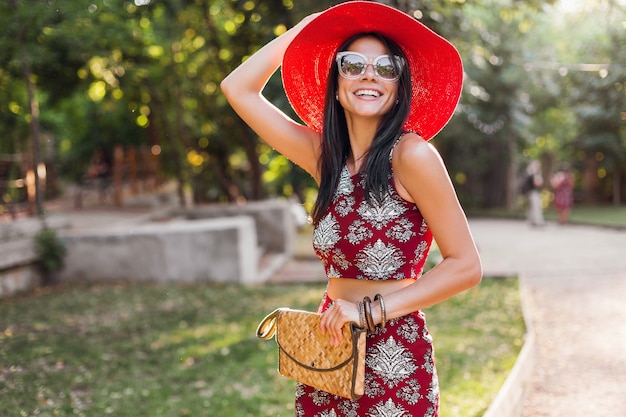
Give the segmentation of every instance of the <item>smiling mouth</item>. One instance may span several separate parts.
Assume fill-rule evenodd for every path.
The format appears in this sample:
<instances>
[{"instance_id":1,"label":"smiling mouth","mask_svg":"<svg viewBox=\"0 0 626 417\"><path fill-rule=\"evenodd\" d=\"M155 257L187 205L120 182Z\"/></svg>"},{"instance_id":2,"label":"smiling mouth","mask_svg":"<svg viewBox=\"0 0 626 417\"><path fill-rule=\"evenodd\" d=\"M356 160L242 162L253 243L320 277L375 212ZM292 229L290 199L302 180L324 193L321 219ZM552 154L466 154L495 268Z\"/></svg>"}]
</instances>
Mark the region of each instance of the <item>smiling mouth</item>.
<instances>
[{"instance_id":1,"label":"smiling mouth","mask_svg":"<svg viewBox=\"0 0 626 417\"><path fill-rule=\"evenodd\" d=\"M380 97L381 93L375 90L366 89L362 89L364 90L359 90L355 92L355 95L359 97L373 97L375 98Z\"/></svg>"}]
</instances>

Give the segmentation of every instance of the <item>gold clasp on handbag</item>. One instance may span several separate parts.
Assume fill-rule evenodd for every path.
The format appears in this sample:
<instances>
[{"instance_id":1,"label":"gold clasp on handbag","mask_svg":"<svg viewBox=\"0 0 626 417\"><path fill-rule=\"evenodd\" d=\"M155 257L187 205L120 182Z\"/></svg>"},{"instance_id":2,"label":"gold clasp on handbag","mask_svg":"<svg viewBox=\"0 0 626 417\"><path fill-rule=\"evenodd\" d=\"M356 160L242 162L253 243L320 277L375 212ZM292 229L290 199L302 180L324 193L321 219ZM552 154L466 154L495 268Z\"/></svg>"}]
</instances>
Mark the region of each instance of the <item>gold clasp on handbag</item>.
<instances>
[{"instance_id":1,"label":"gold clasp on handbag","mask_svg":"<svg viewBox=\"0 0 626 417\"><path fill-rule=\"evenodd\" d=\"M260 323L257 328L257 337L263 339L269 339L273 337L276 332L277 326L277 320L280 310L281 309L276 309L271 313L266 316Z\"/></svg>"}]
</instances>

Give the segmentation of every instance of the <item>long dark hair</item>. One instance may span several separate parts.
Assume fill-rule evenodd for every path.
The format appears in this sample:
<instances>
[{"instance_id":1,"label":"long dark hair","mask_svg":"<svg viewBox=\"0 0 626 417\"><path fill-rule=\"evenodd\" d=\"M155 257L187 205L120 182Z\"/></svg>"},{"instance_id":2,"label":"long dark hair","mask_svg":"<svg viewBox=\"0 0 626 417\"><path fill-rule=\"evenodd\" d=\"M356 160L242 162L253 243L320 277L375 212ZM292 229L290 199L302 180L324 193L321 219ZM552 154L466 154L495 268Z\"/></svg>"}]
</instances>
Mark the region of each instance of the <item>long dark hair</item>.
<instances>
[{"instance_id":1,"label":"long dark hair","mask_svg":"<svg viewBox=\"0 0 626 417\"><path fill-rule=\"evenodd\" d=\"M336 96L339 75L337 65L332 64L329 73L325 101L321 152L319 164L320 184L316 201L313 208L312 217L313 223L317 224L329 208L344 165L351 151L346 120L344 111ZM389 162L389 155L396 141L409 114L411 97L411 78L407 62L402 67L401 75L398 81L397 102L382 119L378 127L372 144L366 155L361 171L365 173L365 198L369 202L372 195L379 201L383 199L388 187L388 180L391 173L391 166ZM346 50L355 40L365 37L372 37L381 41L391 55L398 55L406 59L400 47L389 39L377 33L361 33L348 39L338 48L338 52Z\"/></svg>"}]
</instances>

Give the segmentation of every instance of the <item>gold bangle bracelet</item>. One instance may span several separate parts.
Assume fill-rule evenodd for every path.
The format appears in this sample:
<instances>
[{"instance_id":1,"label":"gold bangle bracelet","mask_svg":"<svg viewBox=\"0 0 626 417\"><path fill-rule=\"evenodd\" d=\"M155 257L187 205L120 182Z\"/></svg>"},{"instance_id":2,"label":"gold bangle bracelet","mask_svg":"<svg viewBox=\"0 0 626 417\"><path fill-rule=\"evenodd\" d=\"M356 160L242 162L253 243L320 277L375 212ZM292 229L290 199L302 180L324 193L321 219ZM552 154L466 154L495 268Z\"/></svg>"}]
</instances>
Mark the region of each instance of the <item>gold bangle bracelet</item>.
<instances>
[{"instance_id":1,"label":"gold bangle bracelet","mask_svg":"<svg viewBox=\"0 0 626 417\"><path fill-rule=\"evenodd\" d=\"M380 325L381 329L385 329L387 319L386 318L386 309L383 298L381 294L376 294L374 301L378 301L380 306L381 314L381 323Z\"/></svg>"}]
</instances>

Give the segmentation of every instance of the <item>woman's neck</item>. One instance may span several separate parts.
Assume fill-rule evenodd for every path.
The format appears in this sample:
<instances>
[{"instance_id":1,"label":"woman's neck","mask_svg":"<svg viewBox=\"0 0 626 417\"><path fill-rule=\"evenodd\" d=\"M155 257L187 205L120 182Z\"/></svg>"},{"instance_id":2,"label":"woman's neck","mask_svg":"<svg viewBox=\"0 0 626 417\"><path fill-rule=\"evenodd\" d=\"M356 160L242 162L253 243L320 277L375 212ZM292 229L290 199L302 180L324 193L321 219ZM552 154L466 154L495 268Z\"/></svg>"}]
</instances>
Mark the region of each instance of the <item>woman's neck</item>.
<instances>
[{"instance_id":1,"label":"woman's neck","mask_svg":"<svg viewBox=\"0 0 626 417\"><path fill-rule=\"evenodd\" d=\"M372 121L359 119L359 123L353 120L347 124L351 152L348 156L347 161L348 167L353 174L359 171L363 162L364 162L375 137L378 124Z\"/></svg>"}]
</instances>

